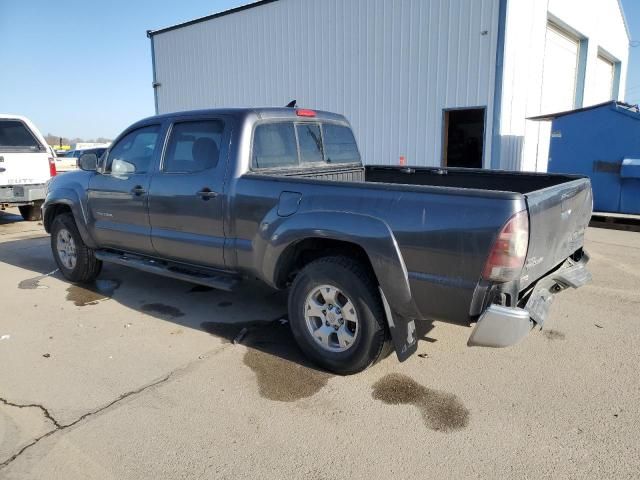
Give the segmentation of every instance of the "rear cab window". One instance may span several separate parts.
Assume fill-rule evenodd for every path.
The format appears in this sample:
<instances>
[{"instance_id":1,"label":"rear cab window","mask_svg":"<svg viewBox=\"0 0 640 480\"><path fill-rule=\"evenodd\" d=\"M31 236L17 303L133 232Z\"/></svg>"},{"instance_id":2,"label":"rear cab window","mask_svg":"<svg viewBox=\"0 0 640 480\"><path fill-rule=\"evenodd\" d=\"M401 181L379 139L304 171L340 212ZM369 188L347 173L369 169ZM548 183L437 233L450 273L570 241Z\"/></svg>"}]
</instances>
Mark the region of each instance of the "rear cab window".
<instances>
[{"instance_id":1,"label":"rear cab window","mask_svg":"<svg viewBox=\"0 0 640 480\"><path fill-rule=\"evenodd\" d=\"M300 164L319 163L324 163L324 158L321 131L319 124L306 124L297 124L296 126L299 148Z\"/></svg>"},{"instance_id":2,"label":"rear cab window","mask_svg":"<svg viewBox=\"0 0 640 480\"><path fill-rule=\"evenodd\" d=\"M278 123L259 124L255 129L253 145L253 167L256 169L266 169L299 166L295 131L293 122L278 122Z\"/></svg>"},{"instance_id":3,"label":"rear cab window","mask_svg":"<svg viewBox=\"0 0 640 480\"><path fill-rule=\"evenodd\" d=\"M325 156L327 163L360 163L361 159L354 135L351 129L343 125L331 124L322 124L324 148Z\"/></svg>"},{"instance_id":4,"label":"rear cab window","mask_svg":"<svg viewBox=\"0 0 640 480\"><path fill-rule=\"evenodd\" d=\"M4 151L21 152L39 152L44 150L44 148L25 124L21 120L4 119L0 121L0 150Z\"/></svg>"},{"instance_id":5,"label":"rear cab window","mask_svg":"<svg viewBox=\"0 0 640 480\"><path fill-rule=\"evenodd\" d=\"M260 170L284 168L300 168L326 166L333 164L361 163L361 161L354 135L349 127L344 125L326 122L307 122L278 121L259 124L255 127L252 148L252 170Z\"/></svg>"}]
</instances>

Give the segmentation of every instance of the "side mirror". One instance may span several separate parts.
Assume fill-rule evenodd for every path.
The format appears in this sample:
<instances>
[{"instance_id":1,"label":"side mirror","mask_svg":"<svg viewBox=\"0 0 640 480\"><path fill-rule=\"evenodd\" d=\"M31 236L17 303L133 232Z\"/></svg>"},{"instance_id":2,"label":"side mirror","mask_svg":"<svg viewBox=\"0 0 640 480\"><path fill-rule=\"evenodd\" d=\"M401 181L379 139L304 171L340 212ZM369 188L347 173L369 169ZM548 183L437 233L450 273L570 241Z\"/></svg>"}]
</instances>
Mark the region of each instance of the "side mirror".
<instances>
[{"instance_id":1,"label":"side mirror","mask_svg":"<svg viewBox=\"0 0 640 480\"><path fill-rule=\"evenodd\" d=\"M85 153L79 157L78 162L78 166L81 170L88 171L93 171L97 170L97 166L98 160L97 155L93 153Z\"/></svg>"}]
</instances>

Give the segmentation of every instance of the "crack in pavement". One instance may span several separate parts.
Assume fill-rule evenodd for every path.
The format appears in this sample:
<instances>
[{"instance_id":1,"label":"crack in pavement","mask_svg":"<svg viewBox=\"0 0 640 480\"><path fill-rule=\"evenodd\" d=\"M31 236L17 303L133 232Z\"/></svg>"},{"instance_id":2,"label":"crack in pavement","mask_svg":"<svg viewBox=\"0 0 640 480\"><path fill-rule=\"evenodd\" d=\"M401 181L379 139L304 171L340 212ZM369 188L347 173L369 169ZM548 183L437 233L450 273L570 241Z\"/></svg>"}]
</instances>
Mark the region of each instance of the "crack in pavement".
<instances>
[{"instance_id":1,"label":"crack in pavement","mask_svg":"<svg viewBox=\"0 0 640 480\"><path fill-rule=\"evenodd\" d=\"M193 360L171 371L166 375L158 380L131 391L122 394L114 400L107 404L97 409L84 414L71 423L63 425L57 422L45 407L37 404L21 405L12 403L0 398L3 403L20 408L25 408L30 407L39 408L44 412L45 416L53 422L56 428L38 437L0 464L0 470L6 467L27 450L35 445L42 440L59 431L62 431L75 425L89 417L100 413L108 409L115 404L131 396L136 395L156 386L166 382L177 373L186 371L193 365L207 358L217 355L230 348L230 345L224 345L212 351L206 352L198 356L198 360Z\"/></svg>"},{"instance_id":2,"label":"crack in pavement","mask_svg":"<svg viewBox=\"0 0 640 480\"><path fill-rule=\"evenodd\" d=\"M63 428L54 417L50 413L45 407L39 404L17 404L0 397L0 401L5 405L22 409L23 408L37 408L41 410L46 418L52 422L57 429Z\"/></svg>"},{"instance_id":3,"label":"crack in pavement","mask_svg":"<svg viewBox=\"0 0 640 480\"><path fill-rule=\"evenodd\" d=\"M0 401L6 405L13 406L19 408L30 408L28 407L38 408L42 410L46 418L53 422L56 428L38 437L0 464L0 469L6 467L21 455L25 451L35 445L43 439L59 431L72 427L88 417L95 415L109 408L115 404L133 395L139 394L148 389L168 381L175 372L182 369L178 369L172 371L164 377L151 383L137 389L125 393L109 403L97 409L84 414L71 423L63 425L57 422L51 415L45 407L37 404L33 404L23 405L11 403L4 399L0 398Z\"/></svg>"}]
</instances>

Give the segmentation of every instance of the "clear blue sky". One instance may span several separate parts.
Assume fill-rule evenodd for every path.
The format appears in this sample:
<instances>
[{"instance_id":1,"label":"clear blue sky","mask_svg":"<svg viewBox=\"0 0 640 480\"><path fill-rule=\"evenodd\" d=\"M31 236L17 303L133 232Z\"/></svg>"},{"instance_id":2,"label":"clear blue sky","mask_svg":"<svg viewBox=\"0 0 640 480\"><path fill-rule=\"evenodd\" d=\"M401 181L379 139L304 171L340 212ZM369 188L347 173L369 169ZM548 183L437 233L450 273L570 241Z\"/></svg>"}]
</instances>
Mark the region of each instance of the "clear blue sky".
<instances>
[{"instance_id":1,"label":"clear blue sky","mask_svg":"<svg viewBox=\"0 0 640 480\"><path fill-rule=\"evenodd\" d=\"M154 114L150 46L144 32L251 2L244 0L116 0L97 1L75 0L0 0L0 112L24 114L33 120L42 132L69 137L114 137L125 127L136 120ZM640 46L631 49L627 101L640 104ZM640 0L623 0L633 40L640 40Z\"/></svg>"}]
</instances>

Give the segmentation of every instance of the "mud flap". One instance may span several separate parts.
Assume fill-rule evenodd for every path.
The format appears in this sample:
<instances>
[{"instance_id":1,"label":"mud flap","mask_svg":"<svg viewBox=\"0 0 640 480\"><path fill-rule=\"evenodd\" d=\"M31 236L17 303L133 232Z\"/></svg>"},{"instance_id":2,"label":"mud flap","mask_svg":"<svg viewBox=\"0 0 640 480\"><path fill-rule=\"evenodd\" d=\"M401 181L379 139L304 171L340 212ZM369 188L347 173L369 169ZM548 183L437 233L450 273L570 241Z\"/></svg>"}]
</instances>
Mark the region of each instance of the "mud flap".
<instances>
[{"instance_id":1,"label":"mud flap","mask_svg":"<svg viewBox=\"0 0 640 480\"><path fill-rule=\"evenodd\" d=\"M412 354L416 352L418 343L416 331L415 320L393 314L382 289L380 289L380 293L382 300L393 344L399 361L402 362L408 359Z\"/></svg>"}]
</instances>

